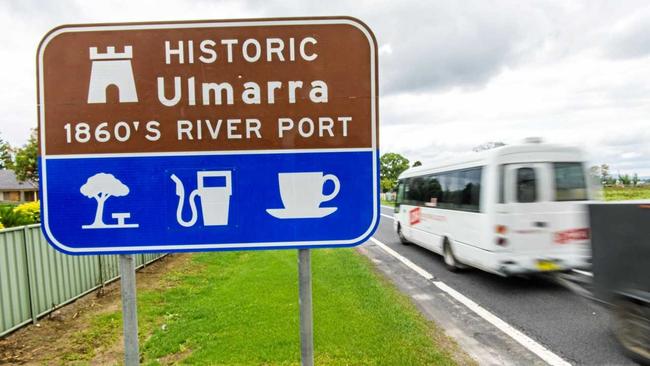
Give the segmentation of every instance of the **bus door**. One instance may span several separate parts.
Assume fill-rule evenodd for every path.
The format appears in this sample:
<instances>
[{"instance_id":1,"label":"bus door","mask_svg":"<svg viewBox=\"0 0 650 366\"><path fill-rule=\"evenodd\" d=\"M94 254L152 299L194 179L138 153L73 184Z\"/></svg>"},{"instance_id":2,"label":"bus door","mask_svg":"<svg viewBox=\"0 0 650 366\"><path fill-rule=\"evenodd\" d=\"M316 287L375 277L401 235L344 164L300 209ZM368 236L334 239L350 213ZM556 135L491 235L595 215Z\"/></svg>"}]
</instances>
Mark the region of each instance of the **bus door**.
<instances>
[{"instance_id":1,"label":"bus door","mask_svg":"<svg viewBox=\"0 0 650 366\"><path fill-rule=\"evenodd\" d=\"M524 164L506 164L503 169L504 183L504 209L499 220L504 227L499 227L497 231L501 230L506 241L501 245L505 250L523 254L532 254L539 253L542 257L552 246L552 233L550 227L553 216L549 211L549 200L551 181L548 163L526 163Z\"/></svg>"}]
</instances>

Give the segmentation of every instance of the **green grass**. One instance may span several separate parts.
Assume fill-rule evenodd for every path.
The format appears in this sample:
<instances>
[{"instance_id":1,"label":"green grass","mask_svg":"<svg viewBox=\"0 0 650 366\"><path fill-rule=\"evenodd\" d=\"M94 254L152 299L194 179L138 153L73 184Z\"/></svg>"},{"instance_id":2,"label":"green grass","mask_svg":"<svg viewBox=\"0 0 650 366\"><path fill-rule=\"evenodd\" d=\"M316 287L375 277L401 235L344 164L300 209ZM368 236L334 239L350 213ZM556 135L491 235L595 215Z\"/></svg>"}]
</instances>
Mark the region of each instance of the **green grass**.
<instances>
[{"instance_id":1,"label":"green grass","mask_svg":"<svg viewBox=\"0 0 650 366\"><path fill-rule=\"evenodd\" d=\"M280 251L208 253L193 255L190 268L170 273L165 280L171 284L165 291L141 291L138 299L144 364L154 365L172 363L203 365L300 365L298 292L296 251ZM447 365L453 363L448 351L441 351L437 342L450 343L433 324L426 321L409 301L375 273L369 261L351 249L312 250L315 362L319 365Z\"/></svg>"},{"instance_id":2,"label":"green grass","mask_svg":"<svg viewBox=\"0 0 650 366\"><path fill-rule=\"evenodd\" d=\"M381 200L381 205L383 205L393 207L395 206L395 202L393 201L391 201Z\"/></svg>"},{"instance_id":3,"label":"green grass","mask_svg":"<svg viewBox=\"0 0 650 366\"><path fill-rule=\"evenodd\" d=\"M604 196L605 200L609 201L616 200L629 200L646 199L650 199L650 184L649 186L633 187L604 187Z\"/></svg>"}]
</instances>

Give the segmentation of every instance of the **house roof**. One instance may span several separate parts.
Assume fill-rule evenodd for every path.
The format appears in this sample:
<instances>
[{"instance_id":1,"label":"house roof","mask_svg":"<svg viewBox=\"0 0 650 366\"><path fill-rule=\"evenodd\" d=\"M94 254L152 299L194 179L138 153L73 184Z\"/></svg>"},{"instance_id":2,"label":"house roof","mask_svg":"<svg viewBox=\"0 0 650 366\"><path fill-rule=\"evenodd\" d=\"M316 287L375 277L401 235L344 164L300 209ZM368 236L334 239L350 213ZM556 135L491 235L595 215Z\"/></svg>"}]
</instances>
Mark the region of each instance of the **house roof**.
<instances>
[{"instance_id":1,"label":"house roof","mask_svg":"<svg viewBox=\"0 0 650 366\"><path fill-rule=\"evenodd\" d=\"M9 170L4 169L0 171L0 191L13 190L38 190L38 186L35 182L29 181L19 182L13 170Z\"/></svg>"}]
</instances>

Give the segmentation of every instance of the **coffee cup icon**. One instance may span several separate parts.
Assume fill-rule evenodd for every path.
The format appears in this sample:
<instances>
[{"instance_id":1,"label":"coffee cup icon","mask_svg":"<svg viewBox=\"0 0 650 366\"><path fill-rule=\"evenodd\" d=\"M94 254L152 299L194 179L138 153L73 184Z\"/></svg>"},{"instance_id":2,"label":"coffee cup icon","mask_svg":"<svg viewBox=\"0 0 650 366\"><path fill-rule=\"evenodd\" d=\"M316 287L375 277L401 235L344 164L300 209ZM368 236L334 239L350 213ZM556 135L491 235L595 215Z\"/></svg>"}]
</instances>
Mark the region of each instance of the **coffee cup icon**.
<instances>
[{"instance_id":1,"label":"coffee cup icon","mask_svg":"<svg viewBox=\"0 0 650 366\"><path fill-rule=\"evenodd\" d=\"M228 220L230 197L232 193L231 171L197 171L197 189L191 192L188 199L192 215L189 221L184 220L182 216L183 204L185 197L185 193L183 184L177 176L172 173L171 178L176 183L176 193L179 198L176 215L178 223L186 228L194 225L198 218L198 212L196 206L195 199L198 195L201 205L201 210L204 226L221 226L228 225ZM206 185L206 178L222 178L226 181L224 186L210 186Z\"/></svg>"},{"instance_id":2,"label":"coffee cup icon","mask_svg":"<svg viewBox=\"0 0 650 366\"><path fill-rule=\"evenodd\" d=\"M297 218L319 218L324 217L336 211L338 207L319 207L323 203L332 200L337 196L340 190L340 183L338 178L332 174L325 174L322 172L293 172L291 173L279 173L278 176L280 195L284 208L276 209L267 209L267 212L274 217L282 219ZM328 181L332 182L334 187L331 193L327 194L322 193Z\"/></svg>"}]
</instances>

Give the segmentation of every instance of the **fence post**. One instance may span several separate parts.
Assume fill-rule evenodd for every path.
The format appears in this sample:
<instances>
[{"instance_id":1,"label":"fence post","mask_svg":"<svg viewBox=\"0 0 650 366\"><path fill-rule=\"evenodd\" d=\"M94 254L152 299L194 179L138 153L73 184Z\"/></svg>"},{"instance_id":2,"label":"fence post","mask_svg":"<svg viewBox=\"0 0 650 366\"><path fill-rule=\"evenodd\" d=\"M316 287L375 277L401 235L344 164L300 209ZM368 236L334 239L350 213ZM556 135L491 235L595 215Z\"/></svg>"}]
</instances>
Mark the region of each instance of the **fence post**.
<instances>
[{"instance_id":1,"label":"fence post","mask_svg":"<svg viewBox=\"0 0 650 366\"><path fill-rule=\"evenodd\" d=\"M28 227L23 225L23 237L24 259L24 263L26 271L27 280L28 286L28 295L31 319L33 324L37 324L37 319L38 313L35 309L34 298L35 296L33 292L34 288L33 278L32 280L30 261L29 258L31 257L28 243Z\"/></svg>"},{"instance_id":2,"label":"fence post","mask_svg":"<svg viewBox=\"0 0 650 366\"><path fill-rule=\"evenodd\" d=\"M104 285L104 283L103 266L102 261L102 257L101 255L97 255L98 261L99 279L100 283L100 287L99 291L100 295L103 291Z\"/></svg>"}]
</instances>

